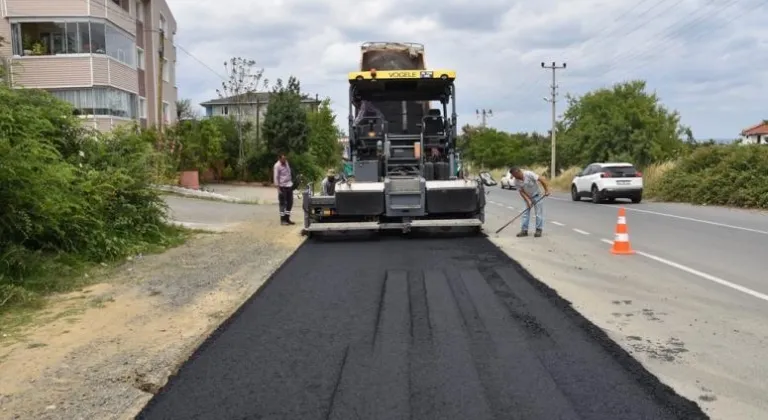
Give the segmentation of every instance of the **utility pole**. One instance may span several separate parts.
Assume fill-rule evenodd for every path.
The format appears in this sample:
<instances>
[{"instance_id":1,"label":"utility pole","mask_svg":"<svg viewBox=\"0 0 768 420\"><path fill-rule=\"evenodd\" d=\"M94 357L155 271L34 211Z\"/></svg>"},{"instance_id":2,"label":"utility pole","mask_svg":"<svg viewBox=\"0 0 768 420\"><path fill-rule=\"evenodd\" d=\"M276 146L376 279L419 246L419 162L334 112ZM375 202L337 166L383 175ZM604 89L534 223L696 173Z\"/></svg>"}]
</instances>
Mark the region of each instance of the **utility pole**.
<instances>
[{"instance_id":1,"label":"utility pole","mask_svg":"<svg viewBox=\"0 0 768 420\"><path fill-rule=\"evenodd\" d=\"M164 61L164 55L165 37L163 28L160 28L158 33L159 37L158 58L159 56L157 82L157 115L157 125L160 133L163 133L163 83Z\"/></svg>"},{"instance_id":2,"label":"utility pole","mask_svg":"<svg viewBox=\"0 0 768 420\"><path fill-rule=\"evenodd\" d=\"M487 125L487 118L493 116L492 110L488 109L487 111L486 109L478 110L476 108L476 114L478 118L481 118L481 127L485 128Z\"/></svg>"},{"instance_id":3,"label":"utility pole","mask_svg":"<svg viewBox=\"0 0 768 420\"><path fill-rule=\"evenodd\" d=\"M551 103L551 157L550 180L556 176L556 112L557 93L556 71L559 70L565 69L567 64L564 62L560 67L554 62L549 66L542 62L540 66L544 69L548 69L552 71L551 99L543 98L547 101Z\"/></svg>"}]
</instances>

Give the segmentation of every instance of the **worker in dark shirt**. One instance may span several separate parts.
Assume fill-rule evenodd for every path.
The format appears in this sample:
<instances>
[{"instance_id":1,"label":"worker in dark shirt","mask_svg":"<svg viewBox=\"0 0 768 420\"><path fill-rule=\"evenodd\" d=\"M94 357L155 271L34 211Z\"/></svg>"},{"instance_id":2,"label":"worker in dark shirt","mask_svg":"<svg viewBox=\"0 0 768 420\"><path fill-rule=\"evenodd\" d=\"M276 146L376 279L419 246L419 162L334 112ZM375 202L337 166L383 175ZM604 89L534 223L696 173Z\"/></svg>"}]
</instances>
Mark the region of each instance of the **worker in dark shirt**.
<instances>
[{"instance_id":1,"label":"worker in dark shirt","mask_svg":"<svg viewBox=\"0 0 768 420\"><path fill-rule=\"evenodd\" d=\"M333 196L335 193L335 186L337 181L336 174L335 170L329 169L327 173L321 184L321 195L328 196Z\"/></svg>"}]
</instances>

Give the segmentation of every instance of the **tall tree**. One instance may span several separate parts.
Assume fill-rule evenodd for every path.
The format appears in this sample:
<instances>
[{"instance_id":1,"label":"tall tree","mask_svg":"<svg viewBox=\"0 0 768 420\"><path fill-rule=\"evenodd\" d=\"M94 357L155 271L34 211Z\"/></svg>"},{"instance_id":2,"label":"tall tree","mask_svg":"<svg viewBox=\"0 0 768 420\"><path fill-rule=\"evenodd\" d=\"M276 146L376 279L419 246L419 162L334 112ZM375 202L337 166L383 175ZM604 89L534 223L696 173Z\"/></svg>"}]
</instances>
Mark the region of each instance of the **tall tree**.
<instances>
[{"instance_id":1,"label":"tall tree","mask_svg":"<svg viewBox=\"0 0 768 420\"><path fill-rule=\"evenodd\" d=\"M182 99L177 101L176 102L177 116L178 120L194 120L198 119L199 114L193 109L190 99Z\"/></svg>"},{"instance_id":2,"label":"tall tree","mask_svg":"<svg viewBox=\"0 0 768 420\"><path fill-rule=\"evenodd\" d=\"M560 130L563 134L560 147L561 159L571 164L583 165L595 161L618 160L629 160L641 167L653 162L676 157L683 147L682 137L686 135L686 128L680 125L680 115L675 111L670 111L665 108L655 94L646 92L646 82L637 80L614 85L612 88L603 88L588 93L581 97L567 96L568 107L564 114Z\"/></svg>"},{"instance_id":3,"label":"tall tree","mask_svg":"<svg viewBox=\"0 0 768 420\"><path fill-rule=\"evenodd\" d=\"M243 139L243 106L250 101L259 88L266 88L268 85L268 79L264 78L264 69L257 69L255 60L247 59L240 57L234 57L223 64L228 75L228 79L222 82L222 88L216 90L220 98L227 98L231 100L235 103L238 132L239 146L239 153L237 166L243 178L247 169L245 147Z\"/></svg>"},{"instance_id":4,"label":"tall tree","mask_svg":"<svg viewBox=\"0 0 768 420\"><path fill-rule=\"evenodd\" d=\"M269 151L274 154L284 153L303 154L309 150L308 138L309 132L306 109L302 105L302 99L299 80L291 76L285 84L280 78L272 90L268 108L263 125L263 134Z\"/></svg>"},{"instance_id":5,"label":"tall tree","mask_svg":"<svg viewBox=\"0 0 768 420\"><path fill-rule=\"evenodd\" d=\"M318 108L317 112L308 112L308 119L309 133L308 137L309 151L314 157L317 164L323 169L334 168L341 163L342 153L342 147L339 141L340 135L340 130L335 121L336 117L331 108L329 99L325 99L321 103Z\"/></svg>"}]
</instances>

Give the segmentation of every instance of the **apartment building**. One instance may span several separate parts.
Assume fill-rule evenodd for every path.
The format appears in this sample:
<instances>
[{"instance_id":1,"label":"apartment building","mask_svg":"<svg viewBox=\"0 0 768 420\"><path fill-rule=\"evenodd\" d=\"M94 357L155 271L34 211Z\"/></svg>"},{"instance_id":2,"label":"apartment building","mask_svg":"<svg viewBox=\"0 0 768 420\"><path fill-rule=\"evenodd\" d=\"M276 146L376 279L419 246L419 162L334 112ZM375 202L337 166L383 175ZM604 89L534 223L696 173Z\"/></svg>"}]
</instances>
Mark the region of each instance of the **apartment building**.
<instances>
[{"instance_id":1,"label":"apartment building","mask_svg":"<svg viewBox=\"0 0 768 420\"><path fill-rule=\"evenodd\" d=\"M173 42L176 31L176 22L165 0L0 0L0 35L6 42L0 46L0 56L9 61L11 85L18 88L38 88L47 90L56 96L73 104L79 115L100 130L107 131L119 125L137 120L144 126L156 125L160 111L165 124L173 124L176 119L175 104L178 96L175 84L176 51ZM164 45L164 65L160 75L159 48ZM165 36L162 45L160 39L161 29Z\"/></svg>"},{"instance_id":2,"label":"apartment building","mask_svg":"<svg viewBox=\"0 0 768 420\"><path fill-rule=\"evenodd\" d=\"M243 117L252 121L262 122L267 111L271 93L267 92L255 92L249 94L209 100L200 104L205 110L205 117L220 116L236 116L239 108L244 116ZM309 111L317 111L321 102L317 96L314 98L304 95L301 101L303 106Z\"/></svg>"}]
</instances>

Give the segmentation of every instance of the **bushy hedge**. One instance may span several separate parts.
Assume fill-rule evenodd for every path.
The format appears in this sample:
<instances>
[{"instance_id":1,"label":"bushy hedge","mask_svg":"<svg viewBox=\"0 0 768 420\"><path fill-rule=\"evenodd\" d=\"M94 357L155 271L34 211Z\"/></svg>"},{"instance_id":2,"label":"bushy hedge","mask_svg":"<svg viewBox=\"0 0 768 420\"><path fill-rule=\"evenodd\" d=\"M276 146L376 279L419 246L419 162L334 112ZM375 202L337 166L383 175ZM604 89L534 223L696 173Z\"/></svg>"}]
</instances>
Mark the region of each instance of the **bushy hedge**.
<instances>
[{"instance_id":1,"label":"bushy hedge","mask_svg":"<svg viewBox=\"0 0 768 420\"><path fill-rule=\"evenodd\" d=\"M155 176L154 163L158 161L150 138L134 129L122 129L106 135L84 128L69 105L42 91L0 89L0 310L12 303L32 299L40 293L68 289L72 284L66 277L77 272L83 263L109 261L127 255L178 242L181 238L181 232L164 224L164 201L150 186Z\"/></svg>"},{"instance_id":2,"label":"bushy hedge","mask_svg":"<svg viewBox=\"0 0 768 420\"><path fill-rule=\"evenodd\" d=\"M658 198L666 201L687 202L697 204L724 205L729 206L761 208L768 208L768 147L761 145L722 145L696 148L691 154L679 159L675 166L666 172L654 188L655 194Z\"/></svg>"}]
</instances>

